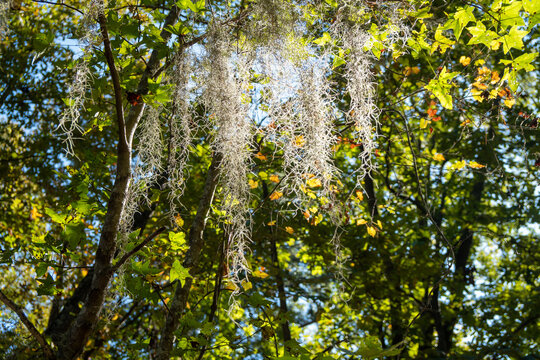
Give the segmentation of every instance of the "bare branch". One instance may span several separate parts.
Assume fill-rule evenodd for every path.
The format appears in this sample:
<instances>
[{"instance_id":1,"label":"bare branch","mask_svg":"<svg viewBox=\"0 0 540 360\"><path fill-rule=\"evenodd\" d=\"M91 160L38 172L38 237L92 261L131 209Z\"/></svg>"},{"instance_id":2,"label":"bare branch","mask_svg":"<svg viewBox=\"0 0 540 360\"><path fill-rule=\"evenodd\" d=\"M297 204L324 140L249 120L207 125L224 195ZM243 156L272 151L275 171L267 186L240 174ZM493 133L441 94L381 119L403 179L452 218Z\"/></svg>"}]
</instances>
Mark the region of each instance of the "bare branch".
<instances>
[{"instance_id":1,"label":"bare branch","mask_svg":"<svg viewBox=\"0 0 540 360\"><path fill-rule=\"evenodd\" d=\"M53 351L44 337L36 328L32 322L28 319L23 310L23 309L16 304L12 301L0 290L0 300L9 308L16 313L19 318L31 334L39 343L47 359L54 359Z\"/></svg>"},{"instance_id":2,"label":"bare branch","mask_svg":"<svg viewBox=\"0 0 540 360\"><path fill-rule=\"evenodd\" d=\"M33 0L34 2L39 3L54 5L59 6L63 6L69 9L77 12L81 14L82 15L84 15L84 12L73 6L66 4L65 4L63 0L60 2L56 2L41 0Z\"/></svg>"},{"instance_id":3,"label":"bare branch","mask_svg":"<svg viewBox=\"0 0 540 360\"><path fill-rule=\"evenodd\" d=\"M114 272L120 268L127 260L140 250L147 244L160 234L166 229L165 227L161 227L161 228L157 230L144 239L144 240L130 251L120 258L113 268L113 272Z\"/></svg>"}]
</instances>

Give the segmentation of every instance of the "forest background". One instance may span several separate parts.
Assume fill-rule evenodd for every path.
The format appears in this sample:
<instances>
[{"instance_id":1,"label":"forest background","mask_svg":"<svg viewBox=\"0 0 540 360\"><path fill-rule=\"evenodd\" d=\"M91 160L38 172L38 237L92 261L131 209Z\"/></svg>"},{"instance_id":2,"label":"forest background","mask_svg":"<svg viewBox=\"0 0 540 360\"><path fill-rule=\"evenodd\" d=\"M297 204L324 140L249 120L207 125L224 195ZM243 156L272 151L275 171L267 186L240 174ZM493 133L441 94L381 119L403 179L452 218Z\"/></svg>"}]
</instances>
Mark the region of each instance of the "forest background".
<instances>
[{"instance_id":1,"label":"forest background","mask_svg":"<svg viewBox=\"0 0 540 360\"><path fill-rule=\"evenodd\" d=\"M0 8L0 355L1 359L410 359L540 359L539 201L538 84L540 2L531 0L411 1L178 0L2 1Z\"/></svg>"}]
</instances>

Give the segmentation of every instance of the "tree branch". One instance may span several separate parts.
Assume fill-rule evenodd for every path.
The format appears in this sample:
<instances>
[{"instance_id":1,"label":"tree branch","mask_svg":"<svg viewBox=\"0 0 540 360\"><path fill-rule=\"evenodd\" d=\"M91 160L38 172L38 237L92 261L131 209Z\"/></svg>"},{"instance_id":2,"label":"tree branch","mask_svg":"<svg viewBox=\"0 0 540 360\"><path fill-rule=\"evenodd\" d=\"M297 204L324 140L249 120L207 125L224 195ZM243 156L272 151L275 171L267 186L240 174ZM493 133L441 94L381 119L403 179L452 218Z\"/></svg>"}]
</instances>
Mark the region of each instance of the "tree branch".
<instances>
[{"instance_id":1,"label":"tree branch","mask_svg":"<svg viewBox=\"0 0 540 360\"><path fill-rule=\"evenodd\" d=\"M130 251L124 255L118 261L111 270L115 272L131 257L140 250L147 244L160 234L166 229L165 227L161 227L161 228L157 230L144 239L144 240Z\"/></svg>"},{"instance_id":2,"label":"tree branch","mask_svg":"<svg viewBox=\"0 0 540 360\"><path fill-rule=\"evenodd\" d=\"M39 332L31 321L27 317L24 312L22 308L17 305L12 301L0 290L0 300L9 308L16 313L19 318L31 334L36 340L40 345L47 359L54 359L54 355L52 350L43 335Z\"/></svg>"},{"instance_id":3,"label":"tree branch","mask_svg":"<svg viewBox=\"0 0 540 360\"><path fill-rule=\"evenodd\" d=\"M215 153L208 171L202 195L195 218L190 228L189 235L189 242L190 248L186 254L183 266L190 269L191 276L196 273L201 251L204 243L203 234L206 224L206 222L218 183L219 169L219 165L221 161L221 156L217 153ZM174 339L174 332L177 328L181 317L185 309L194 277L190 277L185 280L184 286L178 284L171 303L170 312L167 313L166 322L161 334L161 338L158 346L156 360L168 360L173 347Z\"/></svg>"},{"instance_id":4,"label":"tree branch","mask_svg":"<svg viewBox=\"0 0 540 360\"><path fill-rule=\"evenodd\" d=\"M126 137L126 131L123 106L123 94L120 82L119 74L115 64L114 59L106 23L106 20L104 12L100 11L98 15L98 20L103 40L104 48L104 53L112 80L114 93L117 122L119 134L119 142L118 146L120 151L121 147L126 149L130 146Z\"/></svg>"}]
</instances>

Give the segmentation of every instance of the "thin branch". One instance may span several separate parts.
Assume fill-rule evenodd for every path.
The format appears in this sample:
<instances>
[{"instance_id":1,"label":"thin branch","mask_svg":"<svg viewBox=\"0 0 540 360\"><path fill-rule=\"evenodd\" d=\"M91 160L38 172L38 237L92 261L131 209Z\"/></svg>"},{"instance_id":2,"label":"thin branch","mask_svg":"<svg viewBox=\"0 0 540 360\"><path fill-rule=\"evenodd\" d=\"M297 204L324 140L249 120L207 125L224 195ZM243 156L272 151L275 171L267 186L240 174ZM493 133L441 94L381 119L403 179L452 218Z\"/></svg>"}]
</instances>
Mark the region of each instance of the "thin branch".
<instances>
[{"instance_id":1,"label":"thin branch","mask_svg":"<svg viewBox=\"0 0 540 360\"><path fill-rule=\"evenodd\" d=\"M165 227L161 227L161 228L157 230L144 239L141 243L136 246L130 251L122 256L114 266L113 268L113 272L115 272L130 258L156 237L160 234L166 229Z\"/></svg>"},{"instance_id":2,"label":"thin branch","mask_svg":"<svg viewBox=\"0 0 540 360\"><path fill-rule=\"evenodd\" d=\"M63 0L60 2L56 2L41 0L31 0L37 3L41 3L59 6L63 6L67 8L77 12L81 14L82 15L84 15L84 12L75 7L64 3Z\"/></svg>"},{"instance_id":3,"label":"thin branch","mask_svg":"<svg viewBox=\"0 0 540 360\"><path fill-rule=\"evenodd\" d=\"M114 61L114 57L107 28L105 15L103 11L101 11L98 16L98 21L100 26L104 47L104 53L109 69L113 84L117 120L119 135L119 150L125 148L129 147L126 135L126 131L123 106L123 94L120 82L119 74Z\"/></svg>"},{"instance_id":4,"label":"thin branch","mask_svg":"<svg viewBox=\"0 0 540 360\"><path fill-rule=\"evenodd\" d=\"M22 308L17 305L12 301L0 290L0 300L9 308L16 313L19 318L31 334L39 343L47 359L54 359L53 351L42 334L38 331L34 325L27 317L24 312Z\"/></svg>"}]
</instances>

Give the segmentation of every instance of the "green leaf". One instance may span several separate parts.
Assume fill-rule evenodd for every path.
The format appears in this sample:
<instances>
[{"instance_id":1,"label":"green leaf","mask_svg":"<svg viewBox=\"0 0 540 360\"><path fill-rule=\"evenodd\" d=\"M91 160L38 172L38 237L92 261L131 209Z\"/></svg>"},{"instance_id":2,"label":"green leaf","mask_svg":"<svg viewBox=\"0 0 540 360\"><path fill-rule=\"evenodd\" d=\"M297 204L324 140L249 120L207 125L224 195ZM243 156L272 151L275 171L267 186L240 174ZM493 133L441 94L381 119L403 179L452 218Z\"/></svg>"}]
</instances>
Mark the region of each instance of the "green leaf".
<instances>
[{"instance_id":1,"label":"green leaf","mask_svg":"<svg viewBox=\"0 0 540 360\"><path fill-rule=\"evenodd\" d=\"M346 61L341 57L336 55L333 60L332 69L336 68L346 63Z\"/></svg>"},{"instance_id":2,"label":"green leaf","mask_svg":"<svg viewBox=\"0 0 540 360\"><path fill-rule=\"evenodd\" d=\"M171 245L172 250L177 251L183 251L186 247L187 244L185 238L185 233L183 232L173 233L175 232L170 232L169 234L169 238Z\"/></svg>"},{"instance_id":3,"label":"green leaf","mask_svg":"<svg viewBox=\"0 0 540 360\"><path fill-rule=\"evenodd\" d=\"M150 262L149 260L145 262L139 261L141 262L132 261L131 265L133 269L134 270L142 275L155 274L159 273L162 270L156 269L154 269L150 267Z\"/></svg>"},{"instance_id":4,"label":"green leaf","mask_svg":"<svg viewBox=\"0 0 540 360\"><path fill-rule=\"evenodd\" d=\"M520 56L513 60L507 60L503 59L499 62L505 65L511 65L514 69L518 71L522 69L526 71L533 71L536 67L530 63L538 56L538 53L527 53Z\"/></svg>"},{"instance_id":5,"label":"green leaf","mask_svg":"<svg viewBox=\"0 0 540 360\"><path fill-rule=\"evenodd\" d=\"M460 36L464 27L470 22L475 22L476 19L473 13L474 9L473 7L468 7L464 8L459 8L454 15L455 22L453 28L456 41Z\"/></svg>"},{"instance_id":6,"label":"green leaf","mask_svg":"<svg viewBox=\"0 0 540 360\"><path fill-rule=\"evenodd\" d=\"M501 82L506 80L510 89L514 92L516 92L519 86L519 84L517 80L517 72L515 69L505 68L503 76L501 79Z\"/></svg>"},{"instance_id":7,"label":"green leaf","mask_svg":"<svg viewBox=\"0 0 540 360\"><path fill-rule=\"evenodd\" d=\"M181 263L177 260L175 260L172 267L170 271L170 281L173 282L178 279L182 287L183 286L184 286L185 279L191 276L188 269L183 267Z\"/></svg>"},{"instance_id":8,"label":"green leaf","mask_svg":"<svg viewBox=\"0 0 540 360\"><path fill-rule=\"evenodd\" d=\"M332 40L331 37L328 32L324 32L322 37L319 38L313 41L313 43L318 44L316 45L322 46L328 43Z\"/></svg>"},{"instance_id":9,"label":"green leaf","mask_svg":"<svg viewBox=\"0 0 540 360\"><path fill-rule=\"evenodd\" d=\"M205 0L201 0L194 4L191 0L180 0L176 2L176 4L180 9L185 10L189 9L196 13L198 13L204 10L205 6Z\"/></svg>"},{"instance_id":10,"label":"green leaf","mask_svg":"<svg viewBox=\"0 0 540 360\"><path fill-rule=\"evenodd\" d=\"M448 73L445 66L439 75L438 79L432 79L429 83L425 88L438 98L442 106L447 109L453 109L452 98L450 94L450 90L453 85L449 82L459 73L455 72Z\"/></svg>"},{"instance_id":11,"label":"green leaf","mask_svg":"<svg viewBox=\"0 0 540 360\"><path fill-rule=\"evenodd\" d=\"M201 328L201 333L207 336L210 336L213 332L215 330L215 326L214 323L208 322L206 322Z\"/></svg>"},{"instance_id":12,"label":"green leaf","mask_svg":"<svg viewBox=\"0 0 540 360\"><path fill-rule=\"evenodd\" d=\"M414 18L419 19L429 18L433 16L433 14L429 13L430 9L430 7L429 6L420 9L416 11L411 12L409 15Z\"/></svg>"},{"instance_id":13,"label":"green leaf","mask_svg":"<svg viewBox=\"0 0 540 360\"><path fill-rule=\"evenodd\" d=\"M528 34L528 31L518 29L518 26L513 26L510 30L508 34L502 37L501 40L503 44L503 50L506 55L511 48L522 49L523 47L523 43L522 39Z\"/></svg>"},{"instance_id":14,"label":"green leaf","mask_svg":"<svg viewBox=\"0 0 540 360\"><path fill-rule=\"evenodd\" d=\"M455 41L451 40L443 35L442 30L443 32L443 27L439 25L435 33L435 42L432 44L431 49L431 53L429 54L432 54L439 49L440 49L441 54L444 54L446 50L450 47L455 44Z\"/></svg>"},{"instance_id":15,"label":"green leaf","mask_svg":"<svg viewBox=\"0 0 540 360\"><path fill-rule=\"evenodd\" d=\"M47 272L48 268L48 264L44 262L42 262L38 264L35 271L36 271L36 277L39 278L41 277Z\"/></svg>"},{"instance_id":16,"label":"green leaf","mask_svg":"<svg viewBox=\"0 0 540 360\"><path fill-rule=\"evenodd\" d=\"M472 36L467 45L478 44L483 44L490 47L492 41L500 37L499 35L493 31L486 29L485 25L481 22L477 22L476 26L472 27L468 27L467 29Z\"/></svg>"},{"instance_id":17,"label":"green leaf","mask_svg":"<svg viewBox=\"0 0 540 360\"><path fill-rule=\"evenodd\" d=\"M503 29L509 26L522 26L526 24L519 14L522 7L522 1L514 1L509 4L501 8L500 13L499 21Z\"/></svg>"},{"instance_id":18,"label":"green leaf","mask_svg":"<svg viewBox=\"0 0 540 360\"><path fill-rule=\"evenodd\" d=\"M54 210L49 208L45 208L45 213L51 218L53 222L63 225L65 225L67 215L65 214L57 214Z\"/></svg>"},{"instance_id":19,"label":"green leaf","mask_svg":"<svg viewBox=\"0 0 540 360\"><path fill-rule=\"evenodd\" d=\"M536 0L523 0L522 2L523 6L523 9L529 13L531 15L535 14L540 12L540 1Z\"/></svg>"}]
</instances>

